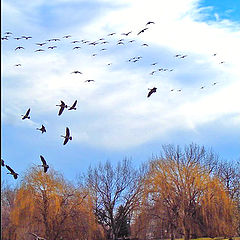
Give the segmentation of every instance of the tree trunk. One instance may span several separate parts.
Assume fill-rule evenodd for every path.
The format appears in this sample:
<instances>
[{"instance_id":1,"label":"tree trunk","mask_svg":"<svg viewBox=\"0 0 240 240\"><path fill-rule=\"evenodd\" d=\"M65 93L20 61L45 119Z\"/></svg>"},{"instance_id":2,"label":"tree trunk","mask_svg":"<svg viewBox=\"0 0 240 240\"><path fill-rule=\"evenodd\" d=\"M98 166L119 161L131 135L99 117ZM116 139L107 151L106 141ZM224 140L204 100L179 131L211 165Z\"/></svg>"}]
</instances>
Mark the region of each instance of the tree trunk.
<instances>
[{"instance_id":1,"label":"tree trunk","mask_svg":"<svg viewBox=\"0 0 240 240\"><path fill-rule=\"evenodd\" d=\"M184 227L184 240L190 240L190 228L188 227Z\"/></svg>"}]
</instances>

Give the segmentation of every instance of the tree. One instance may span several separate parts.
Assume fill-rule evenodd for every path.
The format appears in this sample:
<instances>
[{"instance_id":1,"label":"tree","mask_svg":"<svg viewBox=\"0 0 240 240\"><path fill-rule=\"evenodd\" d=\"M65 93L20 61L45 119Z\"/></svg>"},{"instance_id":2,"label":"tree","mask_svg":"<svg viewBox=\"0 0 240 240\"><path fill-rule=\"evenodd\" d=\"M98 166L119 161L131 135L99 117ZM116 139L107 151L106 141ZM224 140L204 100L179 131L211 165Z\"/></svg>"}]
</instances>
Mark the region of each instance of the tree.
<instances>
[{"instance_id":1,"label":"tree","mask_svg":"<svg viewBox=\"0 0 240 240\"><path fill-rule=\"evenodd\" d=\"M139 170L135 170L132 166L130 160L125 159L119 163L114 168L108 160L104 165L100 163L97 167L93 169L90 167L87 175L85 178L86 184L86 188L88 188L90 192L90 195L94 196L94 211L98 219L98 222L104 227L106 234L108 234L110 238L114 239L118 236L122 225L119 223L123 223L127 217L131 217L131 214L134 209L138 207L139 202L141 198L141 194L143 189L143 176ZM121 204L121 210L117 214L117 209Z\"/></svg>"},{"instance_id":2,"label":"tree","mask_svg":"<svg viewBox=\"0 0 240 240\"><path fill-rule=\"evenodd\" d=\"M183 234L185 240L189 240L195 226L201 222L209 229L213 228L212 234L227 234L231 231L234 231L233 217L232 216L233 204L219 179L213 176L209 162L213 162L214 156L211 152L207 152L204 147L191 144L183 150L172 145L163 146L163 153L160 158L156 159L151 162L150 171L146 183L147 185L148 203L155 212L158 217L160 211L165 211L161 218L167 220L170 224L169 228L171 235L177 231Z\"/></svg>"}]
</instances>

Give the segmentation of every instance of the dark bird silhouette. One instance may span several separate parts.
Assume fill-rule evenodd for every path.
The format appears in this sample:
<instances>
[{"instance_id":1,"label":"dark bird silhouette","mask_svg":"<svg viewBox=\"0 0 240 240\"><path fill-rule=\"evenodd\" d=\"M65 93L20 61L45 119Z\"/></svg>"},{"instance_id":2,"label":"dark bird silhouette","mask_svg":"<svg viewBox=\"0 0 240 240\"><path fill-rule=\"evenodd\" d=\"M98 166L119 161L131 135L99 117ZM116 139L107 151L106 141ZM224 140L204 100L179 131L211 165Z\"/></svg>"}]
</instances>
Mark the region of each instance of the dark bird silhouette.
<instances>
[{"instance_id":1,"label":"dark bird silhouette","mask_svg":"<svg viewBox=\"0 0 240 240\"><path fill-rule=\"evenodd\" d=\"M141 34L142 33L149 28L145 28L141 30L140 30L137 35Z\"/></svg>"},{"instance_id":2,"label":"dark bird silhouette","mask_svg":"<svg viewBox=\"0 0 240 240\"><path fill-rule=\"evenodd\" d=\"M16 37L13 39L19 40L22 38L20 37Z\"/></svg>"},{"instance_id":3,"label":"dark bird silhouette","mask_svg":"<svg viewBox=\"0 0 240 240\"><path fill-rule=\"evenodd\" d=\"M17 179L18 175L19 174L15 172L12 168L7 165L6 166L5 164L6 168L11 172L6 174L10 174L15 178L13 179Z\"/></svg>"},{"instance_id":4,"label":"dark bird silhouette","mask_svg":"<svg viewBox=\"0 0 240 240\"><path fill-rule=\"evenodd\" d=\"M61 100L61 104L60 105L56 105L56 106L60 106L60 109L58 115L60 116L62 113L64 109L65 108L69 107Z\"/></svg>"},{"instance_id":5,"label":"dark bird silhouette","mask_svg":"<svg viewBox=\"0 0 240 240\"><path fill-rule=\"evenodd\" d=\"M73 104L68 110L76 110L77 99L76 101L75 99L75 102Z\"/></svg>"},{"instance_id":6,"label":"dark bird silhouette","mask_svg":"<svg viewBox=\"0 0 240 240\"><path fill-rule=\"evenodd\" d=\"M5 36L0 39L2 40L8 40L8 36Z\"/></svg>"},{"instance_id":7,"label":"dark bird silhouette","mask_svg":"<svg viewBox=\"0 0 240 240\"><path fill-rule=\"evenodd\" d=\"M174 91L174 89L169 90L172 91Z\"/></svg>"},{"instance_id":8,"label":"dark bird silhouette","mask_svg":"<svg viewBox=\"0 0 240 240\"><path fill-rule=\"evenodd\" d=\"M74 73L75 74L81 74L83 73L77 70L75 71L74 71L70 74Z\"/></svg>"},{"instance_id":9,"label":"dark bird silhouette","mask_svg":"<svg viewBox=\"0 0 240 240\"><path fill-rule=\"evenodd\" d=\"M65 35L67 36L63 36L63 38L70 38L72 36L70 35Z\"/></svg>"},{"instance_id":10,"label":"dark bird silhouette","mask_svg":"<svg viewBox=\"0 0 240 240\"><path fill-rule=\"evenodd\" d=\"M150 24L155 24L155 22L151 21L150 21L146 23L146 26Z\"/></svg>"},{"instance_id":11,"label":"dark bird silhouette","mask_svg":"<svg viewBox=\"0 0 240 240\"><path fill-rule=\"evenodd\" d=\"M217 84L217 82L215 82L214 81L213 86Z\"/></svg>"},{"instance_id":12,"label":"dark bird silhouette","mask_svg":"<svg viewBox=\"0 0 240 240\"><path fill-rule=\"evenodd\" d=\"M46 161L42 155L40 155L40 158L42 162L42 165L37 165L43 167L44 169L44 173L46 173L49 167L46 162Z\"/></svg>"},{"instance_id":13,"label":"dark bird silhouette","mask_svg":"<svg viewBox=\"0 0 240 240\"><path fill-rule=\"evenodd\" d=\"M77 46L73 48L73 50L76 49L80 49L82 47L79 46Z\"/></svg>"},{"instance_id":14,"label":"dark bird silhouette","mask_svg":"<svg viewBox=\"0 0 240 240\"><path fill-rule=\"evenodd\" d=\"M109 34L107 35L109 36L111 36L117 33L111 33Z\"/></svg>"},{"instance_id":15,"label":"dark bird silhouette","mask_svg":"<svg viewBox=\"0 0 240 240\"><path fill-rule=\"evenodd\" d=\"M9 35L13 33L11 32L5 32L5 34Z\"/></svg>"},{"instance_id":16,"label":"dark bird silhouette","mask_svg":"<svg viewBox=\"0 0 240 240\"><path fill-rule=\"evenodd\" d=\"M223 61L222 61L218 64L223 64L225 62Z\"/></svg>"},{"instance_id":17,"label":"dark bird silhouette","mask_svg":"<svg viewBox=\"0 0 240 240\"><path fill-rule=\"evenodd\" d=\"M16 67L21 66L21 64L15 64Z\"/></svg>"},{"instance_id":18,"label":"dark bird silhouette","mask_svg":"<svg viewBox=\"0 0 240 240\"><path fill-rule=\"evenodd\" d=\"M20 115L23 116L22 119L23 120L27 118L28 119L30 119L30 115L29 117L30 112L30 108L29 108L26 113L25 115Z\"/></svg>"},{"instance_id":19,"label":"dark bird silhouette","mask_svg":"<svg viewBox=\"0 0 240 240\"><path fill-rule=\"evenodd\" d=\"M130 40L129 42L131 43L135 41L136 40Z\"/></svg>"},{"instance_id":20,"label":"dark bird silhouette","mask_svg":"<svg viewBox=\"0 0 240 240\"><path fill-rule=\"evenodd\" d=\"M85 80L85 82L95 82L95 80Z\"/></svg>"},{"instance_id":21,"label":"dark bird silhouette","mask_svg":"<svg viewBox=\"0 0 240 240\"><path fill-rule=\"evenodd\" d=\"M49 46L48 49L52 49L57 48L57 46Z\"/></svg>"},{"instance_id":22,"label":"dark bird silhouette","mask_svg":"<svg viewBox=\"0 0 240 240\"><path fill-rule=\"evenodd\" d=\"M60 39L56 38L55 39L51 39L51 41L60 41Z\"/></svg>"},{"instance_id":23,"label":"dark bird silhouette","mask_svg":"<svg viewBox=\"0 0 240 240\"><path fill-rule=\"evenodd\" d=\"M153 71L149 74L153 75L156 71Z\"/></svg>"},{"instance_id":24,"label":"dark bird silhouette","mask_svg":"<svg viewBox=\"0 0 240 240\"><path fill-rule=\"evenodd\" d=\"M33 38L30 36L22 36L22 38L25 38L27 40Z\"/></svg>"},{"instance_id":25,"label":"dark bird silhouette","mask_svg":"<svg viewBox=\"0 0 240 240\"><path fill-rule=\"evenodd\" d=\"M117 44L117 45L124 44L123 42L119 41Z\"/></svg>"},{"instance_id":26,"label":"dark bird silhouette","mask_svg":"<svg viewBox=\"0 0 240 240\"><path fill-rule=\"evenodd\" d=\"M155 87L151 88L153 89L147 89L150 90L147 96L148 97L150 97L155 91L156 93L157 88Z\"/></svg>"},{"instance_id":27,"label":"dark bird silhouette","mask_svg":"<svg viewBox=\"0 0 240 240\"><path fill-rule=\"evenodd\" d=\"M186 55L184 55L179 58L183 58L182 59L188 56Z\"/></svg>"},{"instance_id":28,"label":"dark bird silhouette","mask_svg":"<svg viewBox=\"0 0 240 240\"><path fill-rule=\"evenodd\" d=\"M36 128L36 129L41 131L43 135L44 132L46 132L46 127L45 129L44 125L42 125L41 128Z\"/></svg>"},{"instance_id":29,"label":"dark bird silhouette","mask_svg":"<svg viewBox=\"0 0 240 240\"><path fill-rule=\"evenodd\" d=\"M3 166L4 168L5 164L4 161L5 160L1 159L1 166Z\"/></svg>"},{"instance_id":30,"label":"dark bird silhouette","mask_svg":"<svg viewBox=\"0 0 240 240\"><path fill-rule=\"evenodd\" d=\"M72 140L72 136L70 136L70 132L68 127L66 127L66 132L65 136L62 135L60 136L65 138L63 145L64 145L70 140Z\"/></svg>"},{"instance_id":31,"label":"dark bird silhouette","mask_svg":"<svg viewBox=\"0 0 240 240\"><path fill-rule=\"evenodd\" d=\"M214 53L213 56L216 56L218 54Z\"/></svg>"},{"instance_id":32,"label":"dark bird silhouette","mask_svg":"<svg viewBox=\"0 0 240 240\"><path fill-rule=\"evenodd\" d=\"M157 64L157 62L155 62L150 65L154 65L153 66Z\"/></svg>"},{"instance_id":33,"label":"dark bird silhouette","mask_svg":"<svg viewBox=\"0 0 240 240\"><path fill-rule=\"evenodd\" d=\"M204 89L205 86L203 86L199 89Z\"/></svg>"},{"instance_id":34,"label":"dark bird silhouette","mask_svg":"<svg viewBox=\"0 0 240 240\"><path fill-rule=\"evenodd\" d=\"M107 41L103 41L103 42L100 43L102 44L110 43Z\"/></svg>"},{"instance_id":35,"label":"dark bird silhouette","mask_svg":"<svg viewBox=\"0 0 240 240\"><path fill-rule=\"evenodd\" d=\"M149 45L145 43L140 46L149 46Z\"/></svg>"},{"instance_id":36,"label":"dark bird silhouette","mask_svg":"<svg viewBox=\"0 0 240 240\"><path fill-rule=\"evenodd\" d=\"M45 238L41 237L34 233L29 232L29 234L30 234L35 237L35 240L47 240Z\"/></svg>"},{"instance_id":37,"label":"dark bird silhouette","mask_svg":"<svg viewBox=\"0 0 240 240\"><path fill-rule=\"evenodd\" d=\"M176 54L175 57L180 57L182 55L180 54Z\"/></svg>"},{"instance_id":38,"label":"dark bird silhouette","mask_svg":"<svg viewBox=\"0 0 240 240\"><path fill-rule=\"evenodd\" d=\"M132 34L132 31L128 31L130 32L120 34L123 35L128 36L131 32Z\"/></svg>"},{"instance_id":39,"label":"dark bird silhouette","mask_svg":"<svg viewBox=\"0 0 240 240\"><path fill-rule=\"evenodd\" d=\"M108 49L104 48L99 51L104 51Z\"/></svg>"},{"instance_id":40,"label":"dark bird silhouette","mask_svg":"<svg viewBox=\"0 0 240 240\"><path fill-rule=\"evenodd\" d=\"M73 43L78 43L80 41L76 40L71 42L72 43L75 44Z\"/></svg>"},{"instance_id":41,"label":"dark bird silhouette","mask_svg":"<svg viewBox=\"0 0 240 240\"><path fill-rule=\"evenodd\" d=\"M15 48L15 51L19 49L26 49L24 47L20 46L19 46Z\"/></svg>"},{"instance_id":42,"label":"dark bird silhouette","mask_svg":"<svg viewBox=\"0 0 240 240\"><path fill-rule=\"evenodd\" d=\"M41 46L45 45L47 43L36 43L36 45Z\"/></svg>"},{"instance_id":43,"label":"dark bird silhouette","mask_svg":"<svg viewBox=\"0 0 240 240\"><path fill-rule=\"evenodd\" d=\"M98 54L92 54L92 56L96 56Z\"/></svg>"},{"instance_id":44,"label":"dark bird silhouette","mask_svg":"<svg viewBox=\"0 0 240 240\"><path fill-rule=\"evenodd\" d=\"M38 49L33 52L35 52L46 51L43 49Z\"/></svg>"}]
</instances>

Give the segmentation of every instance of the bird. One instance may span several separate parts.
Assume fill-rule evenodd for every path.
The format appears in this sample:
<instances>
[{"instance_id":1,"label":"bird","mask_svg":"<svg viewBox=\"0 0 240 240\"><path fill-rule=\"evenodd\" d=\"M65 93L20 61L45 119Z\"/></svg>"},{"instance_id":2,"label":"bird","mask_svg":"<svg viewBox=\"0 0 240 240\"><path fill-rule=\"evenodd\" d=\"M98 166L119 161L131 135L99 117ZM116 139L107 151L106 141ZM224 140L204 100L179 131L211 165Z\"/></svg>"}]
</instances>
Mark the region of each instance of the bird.
<instances>
[{"instance_id":1,"label":"bird","mask_svg":"<svg viewBox=\"0 0 240 240\"><path fill-rule=\"evenodd\" d=\"M218 54L214 53L213 56L216 56Z\"/></svg>"},{"instance_id":2,"label":"bird","mask_svg":"<svg viewBox=\"0 0 240 240\"><path fill-rule=\"evenodd\" d=\"M35 238L35 240L47 240L45 238L41 237L34 233L29 232L29 234L33 235Z\"/></svg>"},{"instance_id":3,"label":"bird","mask_svg":"<svg viewBox=\"0 0 240 240\"><path fill-rule=\"evenodd\" d=\"M149 74L153 75L156 71L153 71Z\"/></svg>"},{"instance_id":4,"label":"bird","mask_svg":"<svg viewBox=\"0 0 240 240\"><path fill-rule=\"evenodd\" d=\"M68 110L76 110L77 99L76 101L75 99L75 102L73 104Z\"/></svg>"},{"instance_id":5,"label":"bird","mask_svg":"<svg viewBox=\"0 0 240 240\"><path fill-rule=\"evenodd\" d=\"M157 88L155 87L151 88L153 89L147 89L150 90L147 96L148 97L149 97L153 94L152 93L156 92Z\"/></svg>"},{"instance_id":6,"label":"bird","mask_svg":"<svg viewBox=\"0 0 240 240\"><path fill-rule=\"evenodd\" d=\"M46 129L44 125L42 125L41 128L36 128L36 129L41 131L43 135L44 132L46 132Z\"/></svg>"},{"instance_id":7,"label":"bird","mask_svg":"<svg viewBox=\"0 0 240 240\"><path fill-rule=\"evenodd\" d=\"M72 136L70 136L70 132L68 127L66 127L66 135L64 136L62 135L60 136L65 138L63 145L64 145L70 140L72 140Z\"/></svg>"},{"instance_id":8,"label":"bird","mask_svg":"<svg viewBox=\"0 0 240 240\"><path fill-rule=\"evenodd\" d=\"M153 24L155 24L155 22L151 21L150 21L146 23L146 25Z\"/></svg>"},{"instance_id":9,"label":"bird","mask_svg":"<svg viewBox=\"0 0 240 240\"><path fill-rule=\"evenodd\" d=\"M48 49L52 49L57 48L57 46L49 46Z\"/></svg>"},{"instance_id":10,"label":"bird","mask_svg":"<svg viewBox=\"0 0 240 240\"><path fill-rule=\"evenodd\" d=\"M131 32L132 34L132 31L128 31L130 32L120 34L123 35L128 36Z\"/></svg>"},{"instance_id":11,"label":"bird","mask_svg":"<svg viewBox=\"0 0 240 240\"><path fill-rule=\"evenodd\" d=\"M20 46L19 46L15 48L15 51L19 49L26 49L24 47Z\"/></svg>"},{"instance_id":12,"label":"bird","mask_svg":"<svg viewBox=\"0 0 240 240\"><path fill-rule=\"evenodd\" d=\"M5 34L10 35L8 34L12 34L12 32L5 32Z\"/></svg>"},{"instance_id":13,"label":"bird","mask_svg":"<svg viewBox=\"0 0 240 240\"><path fill-rule=\"evenodd\" d=\"M73 43L78 43L80 41L76 40L71 42L72 43L75 44Z\"/></svg>"},{"instance_id":14,"label":"bird","mask_svg":"<svg viewBox=\"0 0 240 240\"><path fill-rule=\"evenodd\" d=\"M82 47L79 46L77 46L73 48L73 50L76 49L80 49Z\"/></svg>"},{"instance_id":15,"label":"bird","mask_svg":"<svg viewBox=\"0 0 240 240\"><path fill-rule=\"evenodd\" d=\"M77 74L81 74L83 73L77 70L75 71L74 71L71 73Z\"/></svg>"},{"instance_id":16,"label":"bird","mask_svg":"<svg viewBox=\"0 0 240 240\"><path fill-rule=\"evenodd\" d=\"M203 86L199 89L204 89L205 86Z\"/></svg>"},{"instance_id":17,"label":"bird","mask_svg":"<svg viewBox=\"0 0 240 240\"><path fill-rule=\"evenodd\" d=\"M135 41L136 40L130 40L129 42L131 43Z\"/></svg>"},{"instance_id":18,"label":"bird","mask_svg":"<svg viewBox=\"0 0 240 240\"><path fill-rule=\"evenodd\" d=\"M119 41L117 44L117 45L124 44L123 42Z\"/></svg>"},{"instance_id":19,"label":"bird","mask_svg":"<svg viewBox=\"0 0 240 240\"><path fill-rule=\"evenodd\" d=\"M217 82L215 82L214 81L213 86L217 84Z\"/></svg>"},{"instance_id":20,"label":"bird","mask_svg":"<svg viewBox=\"0 0 240 240\"><path fill-rule=\"evenodd\" d=\"M63 38L70 38L72 36L70 35L65 35L67 36L63 36Z\"/></svg>"},{"instance_id":21,"label":"bird","mask_svg":"<svg viewBox=\"0 0 240 240\"><path fill-rule=\"evenodd\" d=\"M218 64L223 64L225 62L223 61L222 61Z\"/></svg>"},{"instance_id":22,"label":"bird","mask_svg":"<svg viewBox=\"0 0 240 240\"><path fill-rule=\"evenodd\" d=\"M16 67L21 66L21 64L15 64Z\"/></svg>"},{"instance_id":23,"label":"bird","mask_svg":"<svg viewBox=\"0 0 240 240\"><path fill-rule=\"evenodd\" d=\"M33 38L30 36L22 36L22 38L25 38L27 40Z\"/></svg>"},{"instance_id":24,"label":"bird","mask_svg":"<svg viewBox=\"0 0 240 240\"><path fill-rule=\"evenodd\" d=\"M111 36L117 33L111 33L109 34L107 35L109 36Z\"/></svg>"},{"instance_id":25,"label":"bird","mask_svg":"<svg viewBox=\"0 0 240 240\"><path fill-rule=\"evenodd\" d=\"M43 49L38 49L33 52L35 52L46 51Z\"/></svg>"},{"instance_id":26,"label":"bird","mask_svg":"<svg viewBox=\"0 0 240 240\"><path fill-rule=\"evenodd\" d=\"M154 65L153 66L157 64L157 62L155 62L150 65Z\"/></svg>"},{"instance_id":27,"label":"bird","mask_svg":"<svg viewBox=\"0 0 240 240\"><path fill-rule=\"evenodd\" d=\"M13 39L19 40L22 38L20 37L16 37Z\"/></svg>"},{"instance_id":28,"label":"bird","mask_svg":"<svg viewBox=\"0 0 240 240\"><path fill-rule=\"evenodd\" d=\"M60 116L62 113L64 109L65 108L69 107L61 100L61 104L60 105L56 105L56 106L60 106L60 109L58 115Z\"/></svg>"},{"instance_id":29,"label":"bird","mask_svg":"<svg viewBox=\"0 0 240 240\"><path fill-rule=\"evenodd\" d=\"M3 166L4 168L5 164L4 161L5 160L1 159L1 166Z\"/></svg>"},{"instance_id":30,"label":"bird","mask_svg":"<svg viewBox=\"0 0 240 240\"><path fill-rule=\"evenodd\" d=\"M104 51L108 49L105 48L101 48L103 49L100 49L100 51Z\"/></svg>"},{"instance_id":31,"label":"bird","mask_svg":"<svg viewBox=\"0 0 240 240\"><path fill-rule=\"evenodd\" d=\"M98 54L92 54L93 57L97 55Z\"/></svg>"},{"instance_id":32,"label":"bird","mask_svg":"<svg viewBox=\"0 0 240 240\"><path fill-rule=\"evenodd\" d=\"M184 55L179 58L183 58L182 59L188 56L186 55Z\"/></svg>"},{"instance_id":33,"label":"bird","mask_svg":"<svg viewBox=\"0 0 240 240\"><path fill-rule=\"evenodd\" d=\"M145 43L140 46L149 46L149 45Z\"/></svg>"},{"instance_id":34,"label":"bird","mask_svg":"<svg viewBox=\"0 0 240 240\"><path fill-rule=\"evenodd\" d=\"M0 39L2 40L8 40L8 36L5 36Z\"/></svg>"},{"instance_id":35,"label":"bird","mask_svg":"<svg viewBox=\"0 0 240 240\"><path fill-rule=\"evenodd\" d=\"M27 118L28 119L30 119L29 112L30 114L30 108L29 108L26 113L25 115L20 115L23 116L22 119L23 120Z\"/></svg>"},{"instance_id":36,"label":"bird","mask_svg":"<svg viewBox=\"0 0 240 240\"><path fill-rule=\"evenodd\" d=\"M145 28L141 30L140 30L137 35L141 34L142 33L149 28Z\"/></svg>"},{"instance_id":37,"label":"bird","mask_svg":"<svg viewBox=\"0 0 240 240\"><path fill-rule=\"evenodd\" d=\"M85 82L95 82L95 80L85 80Z\"/></svg>"},{"instance_id":38,"label":"bird","mask_svg":"<svg viewBox=\"0 0 240 240\"><path fill-rule=\"evenodd\" d=\"M6 167L10 172L6 174L10 174L13 175L14 179L17 179L18 175L19 174L15 172L12 168L7 165L5 165Z\"/></svg>"},{"instance_id":39,"label":"bird","mask_svg":"<svg viewBox=\"0 0 240 240\"><path fill-rule=\"evenodd\" d=\"M47 43L36 43L36 45L41 46L45 45Z\"/></svg>"},{"instance_id":40,"label":"bird","mask_svg":"<svg viewBox=\"0 0 240 240\"><path fill-rule=\"evenodd\" d=\"M51 41L60 41L60 39L56 38L55 39L51 39Z\"/></svg>"},{"instance_id":41,"label":"bird","mask_svg":"<svg viewBox=\"0 0 240 240\"><path fill-rule=\"evenodd\" d=\"M46 161L42 155L40 155L40 158L43 164L41 165L37 165L43 167L44 169L44 173L46 173L49 167L46 162Z\"/></svg>"},{"instance_id":42,"label":"bird","mask_svg":"<svg viewBox=\"0 0 240 240\"><path fill-rule=\"evenodd\" d=\"M174 91L174 89L169 90L172 91Z\"/></svg>"},{"instance_id":43,"label":"bird","mask_svg":"<svg viewBox=\"0 0 240 240\"><path fill-rule=\"evenodd\" d=\"M180 57L182 55L180 54L176 54L175 57Z\"/></svg>"}]
</instances>

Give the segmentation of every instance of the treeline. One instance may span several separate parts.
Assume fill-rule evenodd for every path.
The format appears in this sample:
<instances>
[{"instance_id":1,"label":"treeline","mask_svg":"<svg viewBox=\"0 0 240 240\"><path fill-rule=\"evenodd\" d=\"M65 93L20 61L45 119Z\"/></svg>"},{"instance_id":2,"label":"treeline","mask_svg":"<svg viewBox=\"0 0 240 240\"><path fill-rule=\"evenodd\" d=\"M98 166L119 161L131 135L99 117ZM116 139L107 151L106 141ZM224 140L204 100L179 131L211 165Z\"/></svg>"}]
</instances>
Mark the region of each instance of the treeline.
<instances>
[{"instance_id":1,"label":"treeline","mask_svg":"<svg viewBox=\"0 0 240 240\"><path fill-rule=\"evenodd\" d=\"M240 162L234 162L220 161L215 154L196 144L191 144L182 148L171 145L164 145L162 154L138 168L134 167L130 160L124 159L114 166L108 161L93 168L89 167L88 172L80 178L77 186L66 180L63 175L53 169L45 173L37 167L33 167L26 172L19 186L14 189L2 183L1 195L2 213L1 224L2 240L34 239L30 232L49 240L67 239L90 240L119 239L123 238L140 239L167 239L182 238L187 239L201 237L229 237L239 236L240 232Z\"/></svg>"}]
</instances>

